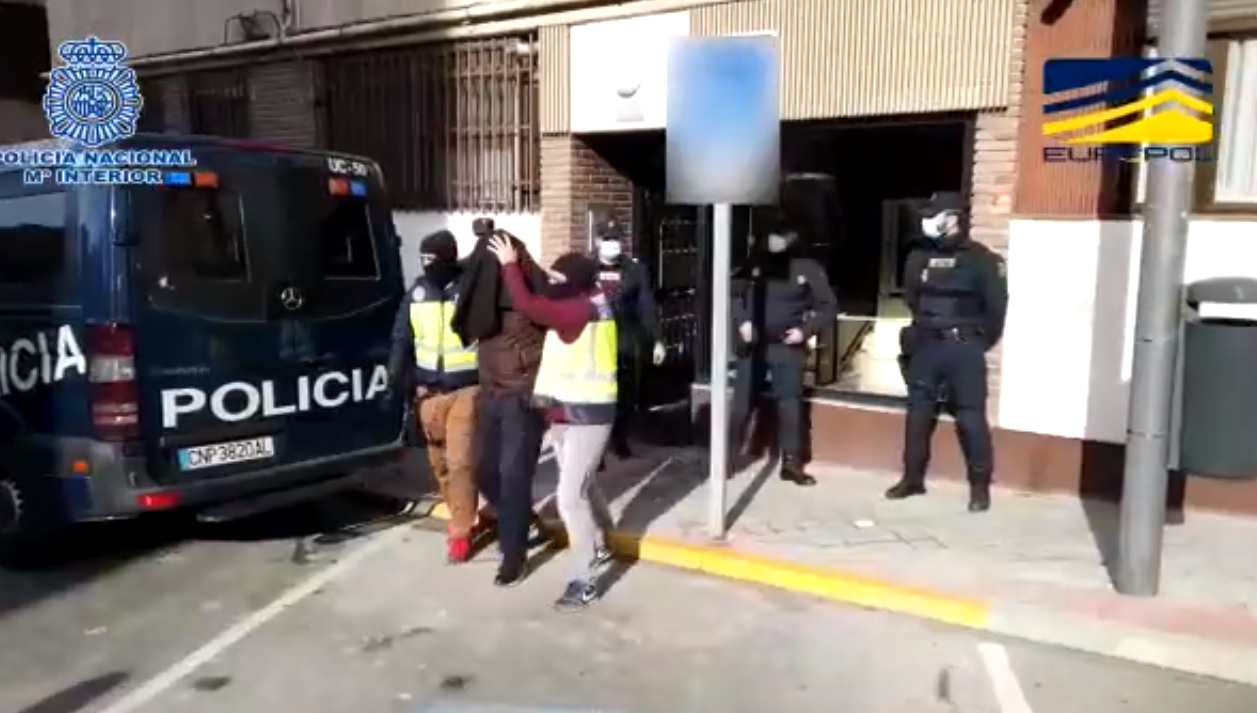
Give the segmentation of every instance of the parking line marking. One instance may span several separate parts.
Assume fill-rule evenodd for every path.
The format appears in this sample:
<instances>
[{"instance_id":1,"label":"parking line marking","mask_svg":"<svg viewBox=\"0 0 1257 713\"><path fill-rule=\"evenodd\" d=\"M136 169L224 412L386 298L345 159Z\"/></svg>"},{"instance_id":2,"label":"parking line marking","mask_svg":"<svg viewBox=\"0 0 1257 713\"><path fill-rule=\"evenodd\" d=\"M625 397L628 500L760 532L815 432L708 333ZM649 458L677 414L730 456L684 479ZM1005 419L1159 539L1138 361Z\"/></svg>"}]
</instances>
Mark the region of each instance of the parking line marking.
<instances>
[{"instance_id":1,"label":"parking line marking","mask_svg":"<svg viewBox=\"0 0 1257 713\"><path fill-rule=\"evenodd\" d=\"M198 649L98 711L98 713L131 713L146 705L259 628L285 611L348 573L370 557L406 535L409 528L393 527L374 536L339 560L285 591L271 603L242 619Z\"/></svg>"},{"instance_id":2,"label":"parking line marking","mask_svg":"<svg viewBox=\"0 0 1257 713\"><path fill-rule=\"evenodd\" d=\"M1007 650L1001 643L983 642L977 645L992 686L1001 713L1033 713L1011 664Z\"/></svg>"},{"instance_id":3,"label":"parking line marking","mask_svg":"<svg viewBox=\"0 0 1257 713\"><path fill-rule=\"evenodd\" d=\"M379 533L341 559L285 591L275 600L241 620L195 651L100 710L96 713L132 713L168 690L259 628L285 611L348 573L376 552L407 535L408 528L396 526ZM541 454L537 465L546 463L556 457L552 448Z\"/></svg>"}]
</instances>

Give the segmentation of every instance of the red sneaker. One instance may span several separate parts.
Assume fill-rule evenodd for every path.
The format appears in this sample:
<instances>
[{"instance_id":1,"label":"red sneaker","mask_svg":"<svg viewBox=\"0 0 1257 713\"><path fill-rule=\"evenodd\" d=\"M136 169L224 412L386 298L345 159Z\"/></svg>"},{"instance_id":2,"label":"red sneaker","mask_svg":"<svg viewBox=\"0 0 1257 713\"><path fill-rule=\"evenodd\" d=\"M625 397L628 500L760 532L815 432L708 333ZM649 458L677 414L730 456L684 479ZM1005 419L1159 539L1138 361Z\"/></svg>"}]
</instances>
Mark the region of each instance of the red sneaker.
<instances>
[{"instance_id":1,"label":"red sneaker","mask_svg":"<svg viewBox=\"0 0 1257 713\"><path fill-rule=\"evenodd\" d=\"M472 540L470 536L451 536L447 540L447 561L451 564L457 564L464 563L470 560L472 555Z\"/></svg>"}]
</instances>

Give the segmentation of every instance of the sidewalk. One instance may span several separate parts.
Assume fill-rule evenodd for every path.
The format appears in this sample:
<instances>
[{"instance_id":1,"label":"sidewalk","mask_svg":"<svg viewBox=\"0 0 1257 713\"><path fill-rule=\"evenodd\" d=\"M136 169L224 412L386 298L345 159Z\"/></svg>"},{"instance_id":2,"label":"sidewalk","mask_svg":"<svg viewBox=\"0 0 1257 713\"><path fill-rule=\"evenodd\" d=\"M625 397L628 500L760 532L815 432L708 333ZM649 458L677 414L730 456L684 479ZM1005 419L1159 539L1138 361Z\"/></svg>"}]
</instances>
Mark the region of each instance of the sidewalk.
<instances>
[{"instance_id":1,"label":"sidewalk","mask_svg":"<svg viewBox=\"0 0 1257 713\"><path fill-rule=\"evenodd\" d=\"M730 530L726 542L714 544L706 536L705 452L694 449L654 449L633 461L612 464L600 477L620 516L616 547L625 555L857 604L1225 679L1257 684L1257 559L1248 547L1257 546L1257 521L1190 512L1184 524L1167 527L1161 597L1135 600L1114 593L1103 561L1116 553L1117 516L1115 507L1066 497L998 491L992 512L976 515L965 512L966 486L942 480L930 483L930 495L901 502L886 502L881 495L894 476L817 463L810 469L821 483L806 490L779 481L768 463L760 461L729 483ZM538 474L538 499L553 493L553 466L546 463Z\"/></svg>"}]
</instances>

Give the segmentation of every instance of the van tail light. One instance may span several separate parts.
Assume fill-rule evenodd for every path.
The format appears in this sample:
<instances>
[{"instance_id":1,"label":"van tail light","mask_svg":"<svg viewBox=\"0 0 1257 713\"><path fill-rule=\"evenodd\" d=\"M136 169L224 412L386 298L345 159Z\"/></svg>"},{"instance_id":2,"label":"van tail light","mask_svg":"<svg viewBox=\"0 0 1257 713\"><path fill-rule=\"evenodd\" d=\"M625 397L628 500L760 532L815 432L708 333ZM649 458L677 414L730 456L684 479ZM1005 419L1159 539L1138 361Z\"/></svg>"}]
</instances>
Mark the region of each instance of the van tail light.
<instances>
[{"instance_id":1,"label":"van tail light","mask_svg":"<svg viewBox=\"0 0 1257 713\"><path fill-rule=\"evenodd\" d=\"M91 417L98 437L103 441L118 442L139 438L139 394L136 379L134 341L132 328L124 325L109 324L90 327L88 335L88 367Z\"/></svg>"}]
</instances>

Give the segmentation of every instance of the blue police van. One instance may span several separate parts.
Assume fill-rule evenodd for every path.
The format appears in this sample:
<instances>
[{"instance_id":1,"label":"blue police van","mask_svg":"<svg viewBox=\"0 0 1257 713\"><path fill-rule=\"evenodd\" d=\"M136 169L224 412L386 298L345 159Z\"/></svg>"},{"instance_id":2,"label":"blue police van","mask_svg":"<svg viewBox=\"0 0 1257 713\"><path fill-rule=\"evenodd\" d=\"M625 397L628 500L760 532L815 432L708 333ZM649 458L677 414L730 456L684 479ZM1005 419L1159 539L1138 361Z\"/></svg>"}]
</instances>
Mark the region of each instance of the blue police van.
<instances>
[{"instance_id":1,"label":"blue police van","mask_svg":"<svg viewBox=\"0 0 1257 713\"><path fill-rule=\"evenodd\" d=\"M233 519L358 484L358 473L401 457L403 404L389 387L387 370L391 322L404 292L399 246L380 169L370 160L346 155L277 149L206 138L138 135L114 148L191 148L196 168L161 171L161 185L125 186L26 185L21 170L0 171L0 547L9 552L44 544L71 523L123 518L178 508L195 508L206 521Z\"/></svg>"}]
</instances>

